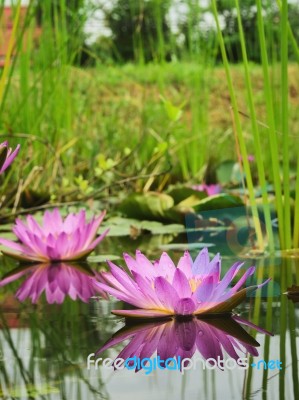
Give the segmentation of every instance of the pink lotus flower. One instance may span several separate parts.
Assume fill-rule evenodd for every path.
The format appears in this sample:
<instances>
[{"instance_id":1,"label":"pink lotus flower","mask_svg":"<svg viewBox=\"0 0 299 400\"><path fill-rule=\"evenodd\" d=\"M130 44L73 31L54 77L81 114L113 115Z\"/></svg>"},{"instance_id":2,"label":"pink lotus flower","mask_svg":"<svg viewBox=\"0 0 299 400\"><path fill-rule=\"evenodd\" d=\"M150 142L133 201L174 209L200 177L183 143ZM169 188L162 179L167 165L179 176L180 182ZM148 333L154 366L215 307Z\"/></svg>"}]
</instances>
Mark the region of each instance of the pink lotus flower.
<instances>
[{"instance_id":1,"label":"pink lotus flower","mask_svg":"<svg viewBox=\"0 0 299 400\"><path fill-rule=\"evenodd\" d=\"M221 192L221 185L217 184L209 184L209 185L204 183L204 184L197 185L193 185L192 188L193 189L199 191L206 191L207 195L210 196L218 194Z\"/></svg>"},{"instance_id":2,"label":"pink lotus flower","mask_svg":"<svg viewBox=\"0 0 299 400\"><path fill-rule=\"evenodd\" d=\"M9 166L13 161L17 155L20 149L20 145L18 144L15 150L12 153L12 148L8 148L8 142L6 141L2 143L0 143L0 174L2 174Z\"/></svg>"},{"instance_id":3,"label":"pink lotus flower","mask_svg":"<svg viewBox=\"0 0 299 400\"><path fill-rule=\"evenodd\" d=\"M172 318L166 321L139 324L135 326L130 325L126 326L112 336L96 353L98 355L104 351L124 341L131 340L117 356L116 359L128 360L127 365L137 373L142 367L142 363L138 368L136 358L149 361L156 351L159 358L161 367L165 367L165 361L170 358L178 360L191 359L198 351L205 360L211 359L218 360L218 356L223 361L224 351L232 358L237 361L240 357L246 358L246 352L253 356L258 356L258 352L256 348L260 345L255 339L246 332L240 324L249 326L254 329L264 334L272 335L266 331L251 323L239 317L234 316L227 318L210 318L205 320L201 320L195 317L182 321ZM218 365L219 369L224 369L222 365ZM143 361L144 370L146 368Z\"/></svg>"},{"instance_id":4,"label":"pink lotus flower","mask_svg":"<svg viewBox=\"0 0 299 400\"><path fill-rule=\"evenodd\" d=\"M44 264L32 265L15 269L5 276L0 282L0 288L26 275L29 275L22 284L16 293L16 297L21 301L31 297L32 303L36 303L44 291L48 304L56 303L60 304L64 301L65 296L69 296L72 300L80 299L84 302L88 302L91 297L99 293L106 298L108 296L95 285L100 276L85 265L81 265L75 264L69 265L65 263L58 263L54 264Z\"/></svg>"},{"instance_id":5,"label":"pink lotus flower","mask_svg":"<svg viewBox=\"0 0 299 400\"><path fill-rule=\"evenodd\" d=\"M86 221L85 211L83 210L76 214L70 214L63 220L58 209L54 209L52 212L46 211L43 217L43 224L39 225L35 219L30 215L27 216L27 224L17 219L13 231L17 237L21 244L0 237L0 244L11 249L13 251L1 251L5 254L22 261L36 261L43 262L51 260L56 261L77 260L86 258L89 253L93 251L97 244L101 242L108 232L109 228L101 235L95 239L97 231L105 215L105 211L98 217L93 217L90 222Z\"/></svg>"},{"instance_id":6,"label":"pink lotus flower","mask_svg":"<svg viewBox=\"0 0 299 400\"><path fill-rule=\"evenodd\" d=\"M139 251L136 252L136 259L124 253L125 261L131 273L131 276L113 263L108 261L111 272L103 272L102 276L105 283L98 282L98 287L119 299L139 308L134 310L113 310L114 314L127 317L159 317L173 315L200 315L210 313L226 313L230 311L245 299L247 295L266 284L269 280L259 285L250 286L239 291L249 276L253 275L256 267L250 267L233 287L228 287L244 263L236 262L228 271L222 280L220 279L221 265L220 255L218 254L210 262L207 248L204 248L198 255L194 262L188 252L180 259L177 268L165 251L159 260L153 264Z\"/></svg>"}]
</instances>

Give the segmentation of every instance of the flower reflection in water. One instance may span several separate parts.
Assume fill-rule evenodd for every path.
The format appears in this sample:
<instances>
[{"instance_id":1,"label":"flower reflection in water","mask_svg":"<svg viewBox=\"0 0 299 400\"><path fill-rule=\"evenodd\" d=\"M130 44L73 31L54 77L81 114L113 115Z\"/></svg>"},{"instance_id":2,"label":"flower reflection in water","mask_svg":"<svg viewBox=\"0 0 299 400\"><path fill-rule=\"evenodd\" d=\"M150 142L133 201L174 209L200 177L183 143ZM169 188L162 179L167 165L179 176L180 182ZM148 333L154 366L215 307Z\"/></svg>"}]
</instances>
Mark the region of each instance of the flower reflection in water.
<instances>
[{"instance_id":1,"label":"flower reflection in water","mask_svg":"<svg viewBox=\"0 0 299 400\"><path fill-rule=\"evenodd\" d=\"M79 299L87 303L91 297L99 294L103 297L107 297L105 293L99 290L95 283L97 279L101 279L99 275L89 268L87 264L69 264L61 262L53 264L47 263L31 265L21 266L6 274L0 282L1 287L26 275L26 278L16 292L16 297L21 301L31 297L32 303L36 303L44 291L48 304L56 303L61 304L67 295L73 300Z\"/></svg>"},{"instance_id":2,"label":"flower reflection in water","mask_svg":"<svg viewBox=\"0 0 299 400\"><path fill-rule=\"evenodd\" d=\"M190 359L198 352L204 360L211 361L208 359L223 359L224 351L230 357L237 361L241 357L245 357L247 353L253 356L258 356L258 352L256 348L259 344L241 325L249 327L261 333L271 335L271 333L237 316L226 316L228 317L200 319L193 317L186 320L182 320L175 318L169 318L167 321L163 320L152 322L144 322L136 325L132 325L130 320L126 325L112 336L96 353L97 356L106 350L124 341L131 340L116 357L125 360L129 358L136 357L140 359L151 358L156 353L160 360L164 361L170 358L178 360L178 356L182 360L187 358ZM136 367L135 372L143 368Z\"/></svg>"}]
</instances>

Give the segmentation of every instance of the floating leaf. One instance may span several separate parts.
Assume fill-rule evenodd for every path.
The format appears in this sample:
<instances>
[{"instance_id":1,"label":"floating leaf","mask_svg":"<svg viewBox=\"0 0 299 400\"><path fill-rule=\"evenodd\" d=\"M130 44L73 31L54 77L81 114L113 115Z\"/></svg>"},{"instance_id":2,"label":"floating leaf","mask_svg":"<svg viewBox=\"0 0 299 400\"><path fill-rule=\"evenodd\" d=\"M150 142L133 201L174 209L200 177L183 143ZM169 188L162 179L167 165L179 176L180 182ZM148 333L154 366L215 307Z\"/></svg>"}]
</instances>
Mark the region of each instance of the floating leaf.
<instances>
[{"instance_id":1,"label":"floating leaf","mask_svg":"<svg viewBox=\"0 0 299 400\"><path fill-rule=\"evenodd\" d=\"M164 224L158 221L139 220L131 218L113 217L106 221L106 225L99 229L99 233L106 230L108 225L110 229L109 236L127 236L131 235L133 229L134 230L142 232L146 231L152 234L171 234L180 233L185 231L185 226L182 224Z\"/></svg>"},{"instance_id":2,"label":"floating leaf","mask_svg":"<svg viewBox=\"0 0 299 400\"><path fill-rule=\"evenodd\" d=\"M201 249L205 247L212 247L215 245L211 243L205 243L199 242L197 243L171 243L163 245L160 245L159 248L163 250L192 250Z\"/></svg>"},{"instance_id":3,"label":"floating leaf","mask_svg":"<svg viewBox=\"0 0 299 400\"><path fill-rule=\"evenodd\" d=\"M106 260L113 261L120 259L120 257L116 255L95 255L93 256L89 256L88 258L88 262L95 262L100 263L108 261Z\"/></svg>"},{"instance_id":4,"label":"floating leaf","mask_svg":"<svg viewBox=\"0 0 299 400\"><path fill-rule=\"evenodd\" d=\"M165 211L170 209L174 205L174 201L172 197L166 194L155 192L149 192L144 194L135 193L126 198L120 205L120 211L124 213L127 217L133 217L142 219L155 220L163 220L165 216Z\"/></svg>"},{"instance_id":5,"label":"floating leaf","mask_svg":"<svg viewBox=\"0 0 299 400\"><path fill-rule=\"evenodd\" d=\"M220 194L208 197L202 200L199 205L195 206L194 208L195 212L207 211L219 209L223 209L243 206L244 204L242 200L239 196L232 195L223 193L224 194Z\"/></svg>"},{"instance_id":6,"label":"floating leaf","mask_svg":"<svg viewBox=\"0 0 299 400\"><path fill-rule=\"evenodd\" d=\"M200 200L206 197L207 197L207 195L205 191L198 191L188 187L184 186L182 187L175 187L168 191L167 194L171 196L174 200L175 205L179 204L180 203L184 200L190 197L194 198L195 199Z\"/></svg>"},{"instance_id":7,"label":"floating leaf","mask_svg":"<svg viewBox=\"0 0 299 400\"><path fill-rule=\"evenodd\" d=\"M165 225L160 223L153 225L153 221L143 221L142 226L144 226L143 230L144 229L145 229L151 232L149 233L156 234L169 234L180 233L185 232L185 226L181 224L167 224Z\"/></svg>"},{"instance_id":8,"label":"floating leaf","mask_svg":"<svg viewBox=\"0 0 299 400\"><path fill-rule=\"evenodd\" d=\"M190 209L195 206L201 203L204 198L207 198L207 196L202 197L201 200L198 196L192 195L182 201L178 204L176 206L177 209Z\"/></svg>"}]
</instances>

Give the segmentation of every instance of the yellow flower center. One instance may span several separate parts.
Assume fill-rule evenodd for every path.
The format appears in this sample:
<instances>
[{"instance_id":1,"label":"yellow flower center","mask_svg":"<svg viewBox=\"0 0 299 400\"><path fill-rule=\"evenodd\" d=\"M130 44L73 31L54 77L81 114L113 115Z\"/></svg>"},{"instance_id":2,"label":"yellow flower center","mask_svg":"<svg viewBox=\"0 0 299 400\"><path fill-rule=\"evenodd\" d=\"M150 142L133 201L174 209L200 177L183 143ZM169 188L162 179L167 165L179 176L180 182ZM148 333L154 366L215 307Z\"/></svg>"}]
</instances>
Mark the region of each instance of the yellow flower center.
<instances>
[{"instance_id":1,"label":"yellow flower center","mask_svg":"<svg viewBox=\"0 0 299 400\"><path fill-rule=\"evenodd\" d=\"M189 283L192 293L194 293L198 287L200 285L201 281L200 279L191 278L189 281Z\"/></svg>"}]
</instances>

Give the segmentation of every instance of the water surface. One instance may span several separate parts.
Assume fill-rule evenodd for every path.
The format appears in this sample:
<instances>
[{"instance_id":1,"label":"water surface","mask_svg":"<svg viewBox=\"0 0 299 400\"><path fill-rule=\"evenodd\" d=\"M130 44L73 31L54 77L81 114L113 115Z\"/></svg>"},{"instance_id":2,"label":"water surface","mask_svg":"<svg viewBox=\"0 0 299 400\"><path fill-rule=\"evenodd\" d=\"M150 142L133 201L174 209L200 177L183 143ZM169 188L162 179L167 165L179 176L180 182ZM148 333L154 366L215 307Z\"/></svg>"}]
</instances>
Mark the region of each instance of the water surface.
<instances>
[{"instance_id":1,"label":"water surface","mask_svg":"<svg viewBox=\"0 0 299 400\"><path fill-rule=\"evenodd\" d=\"M204 369L199 366L182 373L176 370L156 370L148 374L144 371L106 369L100 364L98 369L87 369L87 357L102 347L111 337L125 325L125 320L111 315L111 310L125 307L121 302L92 298L88 304L67 298L62 305L49 305L43 297L35 306L28 301L21 303L14 298L14 292L21 282L15 282L1 289L0 340L0 399L131 399L135 397L141 399L193 399L197 398L214 399L299 399L298 381L299 311L298 304L288 299L284 292L293 284L298 284L299 263L297 259L283 259L270 257L256 258L250 257L246 258L246 267L256 264L257 270L252 283L261 282L270 276L274 279L263 291L250 298L236 310L239 316L271 332L273 336L266 335L247 326L243 327L259 345L256 349L259 354L250 358L248 353L244 354L251 364L264 360L279 361L282 369L264 369L251 366L247 369ZM137 243L125 238L109 238L104 249L107 254L120 254L124 248L129 252L138 247ZM127 339L104 351L100 356L114 359L131 342ZM152 258L156 258L162 252L157 244L166 239L150 237L155 244L149 247L147 253ZM227 251L223 259L223 274L228 267L241 257ZM182 340L187 346L193 331L186 326ZM14 265L3 259L3 271L11 269ZM105 268L105 263L91 263L91 267L97 269ZM181 250L171 250L171 254L176 260L181 255ZM197 351L192 357L203 357ZM227 352L223 351L225 359L229 358ZM123 264L120 260L115 263Z\"/></svg>"}]
</instances>

